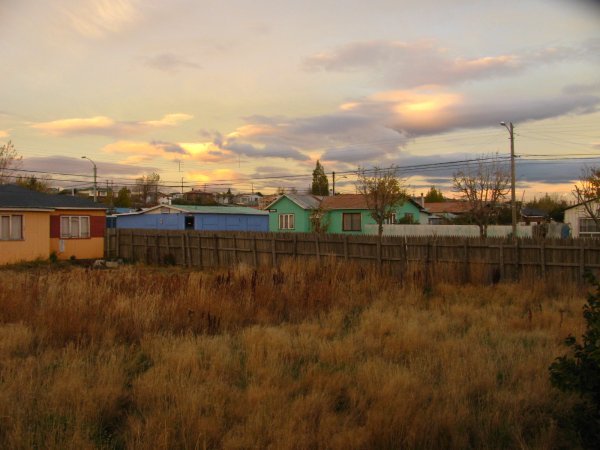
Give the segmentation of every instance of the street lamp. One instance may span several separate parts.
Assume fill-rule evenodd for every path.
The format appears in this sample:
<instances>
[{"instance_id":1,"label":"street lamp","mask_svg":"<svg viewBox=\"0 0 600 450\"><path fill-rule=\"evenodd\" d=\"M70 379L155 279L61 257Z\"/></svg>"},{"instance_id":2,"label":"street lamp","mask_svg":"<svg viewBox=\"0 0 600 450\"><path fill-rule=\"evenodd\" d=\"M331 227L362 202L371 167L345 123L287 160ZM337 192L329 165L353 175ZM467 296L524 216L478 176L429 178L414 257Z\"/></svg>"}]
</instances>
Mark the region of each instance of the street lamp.
<instances>
[{"instance_id":1,"label":"street lamp","mask_svg":"<svg viewBox=\"0 0 600 450\"><path fill-rule=\"evenodd\" d=\"M94 202L97 202L97 168L95 163L90 158L86 156L83 156L80 158L89 160L92 164L93 166L94 186Z\"/></svg>"},{"instance_id":2,"label":"street lamp","mask_svg":"<svg viewBox=\"0 0 600 450\"><path fill-rule=\"evenodd\" d=\"M512 122L507 123L505 122L500 122L500 125L504 127L508 130L511 146L511 198L512 220L512 232L513 238L517 238L517 214L516 209L515 186L515 165L514 142L514 127Z\"/></svg>"}]
</instances>

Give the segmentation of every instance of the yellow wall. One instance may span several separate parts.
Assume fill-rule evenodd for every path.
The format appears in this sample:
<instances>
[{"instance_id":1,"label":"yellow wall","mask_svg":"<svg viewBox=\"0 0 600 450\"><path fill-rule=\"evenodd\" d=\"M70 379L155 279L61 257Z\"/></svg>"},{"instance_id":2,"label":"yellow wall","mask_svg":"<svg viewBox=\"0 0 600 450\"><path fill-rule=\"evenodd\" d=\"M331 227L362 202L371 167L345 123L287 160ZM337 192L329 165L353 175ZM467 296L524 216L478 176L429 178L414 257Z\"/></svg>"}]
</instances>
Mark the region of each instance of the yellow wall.
<instances>
[{"instance_id":1,"label":"yellow wall","mask_svg":"<svg viewBox=\"0 0 600 450\"><path fill-rule=\"evenodd\" d=\"M49 234L50 212L4 211L0 210L0 214L23 215L23 240L15 241L8 241L0 240L0 264L7 264L34 260L39 258L46 259L49 257Z\"/></svg>"},{"instance_id":2,"label":"yellow wall","mask_svg":"<svg viewBox=\"0 0 600 450\"><path fill-rule=\"evenodd\" d=\"M93 238L73 239L62 239L64 243L64 252L60 251L60 238L50 238L50 252L56 252L58 259L69 259L73 256L77 259L99 259L104 257L104 237L97 237ZM69 215L94 216L106 216L105 211L73 210L58 210L51 213L52 216ZM49 237L49 227L47 233Z\"/></svg>"}]
</instances>

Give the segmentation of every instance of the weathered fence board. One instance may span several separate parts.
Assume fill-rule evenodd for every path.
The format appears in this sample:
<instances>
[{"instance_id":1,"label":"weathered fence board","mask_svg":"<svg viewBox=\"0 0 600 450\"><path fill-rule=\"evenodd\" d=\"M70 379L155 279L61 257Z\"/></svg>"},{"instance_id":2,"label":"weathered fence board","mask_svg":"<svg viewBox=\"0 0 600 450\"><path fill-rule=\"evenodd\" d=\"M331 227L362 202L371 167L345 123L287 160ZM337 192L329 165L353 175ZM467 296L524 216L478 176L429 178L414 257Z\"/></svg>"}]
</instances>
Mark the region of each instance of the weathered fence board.
<instances>
[{"instance_id":1,"label":"weathered fence board","mask_svg":"<svg viewBox=\"0 0 600 450\"><path fill-rule=\"evenodd\" d=\"M521 238L515 241L504 238L427 237L419 236L408 237L384 236L381 241L375 236L289 233L255 233L111 229L106 234L106 258L120 258L152 264L170 264L204 268L234 265L240 263L256 266L263 265L278 266L286 257L306 261L313 259L319 261L329 258L337 258L358 263L374 263L400 274L420 269L425 277L461 279L467 282L475 278L495 280L505 278L516 279L526 273L539 277L562 279L580 279L587 268L597 272L600 267L600 240L586 239L554 239L538 240L530 238Z\"/></svg>"}]
</instances>

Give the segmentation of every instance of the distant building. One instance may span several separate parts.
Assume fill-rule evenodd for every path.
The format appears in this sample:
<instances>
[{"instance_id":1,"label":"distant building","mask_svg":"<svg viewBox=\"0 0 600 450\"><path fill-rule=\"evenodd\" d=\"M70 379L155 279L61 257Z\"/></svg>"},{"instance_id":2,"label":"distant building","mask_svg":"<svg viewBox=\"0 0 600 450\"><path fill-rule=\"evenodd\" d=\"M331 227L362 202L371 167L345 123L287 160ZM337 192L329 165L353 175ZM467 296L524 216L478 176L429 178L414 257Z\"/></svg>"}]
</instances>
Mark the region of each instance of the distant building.
<instances>
[{"instance_id":1,"label":"distant building","mask_svg":"<svg viewBox=\"0 0 600 450\"><path fill-rule=\"evenodd\" d=\"M252 208L233 206L208 206L186 205L159 205L154 207L135 212L115 215L115 228L130 228L176 230L230 231L244 231L265 232L269 230L269 213Z\"/></svg>"}]
</instances>

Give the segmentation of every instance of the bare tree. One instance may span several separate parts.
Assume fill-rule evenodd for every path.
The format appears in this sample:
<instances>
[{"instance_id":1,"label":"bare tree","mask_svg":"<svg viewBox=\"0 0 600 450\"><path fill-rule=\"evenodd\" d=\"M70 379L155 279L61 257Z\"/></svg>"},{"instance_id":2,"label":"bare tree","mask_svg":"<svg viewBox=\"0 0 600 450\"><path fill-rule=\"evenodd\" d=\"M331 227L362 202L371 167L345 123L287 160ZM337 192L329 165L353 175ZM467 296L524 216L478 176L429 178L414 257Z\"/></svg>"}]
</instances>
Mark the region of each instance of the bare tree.
<instances>
[{"instance_id":1,"label":"bare tree","mask_svg":"<svg viewBox=\"0 0 600 450\"><path fill-rule=\"evenodd\" d=\"M10 140L5 144L0 146L0 184L7 183L10 178L11 169L17 168L20 164L22 160L22 157L18 155L12 142Z\"/></svg>"},{"instance_id":2,"label":"bare tree","mask_svg":"<svg viewBox=\"0 0 600 450\"><path fill-rule=\"evenodd\" d=\"M363 195L372 218L374 219L378 226L378 234L381 239L383 232L383 225L386 220L390 219L396 208L402 205L407 198L407 196L403 181L396 176L397 168L393 166L387 169L375 168L369 170L363 169L358 170L357 192Z\"/></svg>"},{"instance_id":3,"label":"bare tree","mask_svg":"<svg viewBox=\"0 0 600 450\"><path fill-rule=\"evenodd\" d=\"M160 179L160 175L156 173L152 173L141 177L136 180L136 192L139 197L139 204L143 207L153 206L158 204L158 187Z\"/></svg>"},{"instance_id":4,"label":"bare tree","mask_svg":"<svg viewBox=\"0 0 600 450\"><path fill-rule=\"evenodd\" d=\"M577 199L577 201L583 205L587 217L593 220L598 228L600 225L600 213L599 209L600 187L600 167L585 167L582 171L581 177L574 187L573 193Z\"/></svg>"},{"instance_id":5,"label":"bare tree","mask_svg":"<svg viewBox=\"0 0 600 450\"><path fill-rule=\"evenodd\" d=\"M466 169L453 173L453 185L454 191L459 193L462 199L468 202L472 221L479 226L480 237L487 237L487 227L494 222L499 213L498 206L506 197L510 189L510 174L507 168L497 159L481 161L474 165L468 165Z\"/></svg>"}]
</instances>

